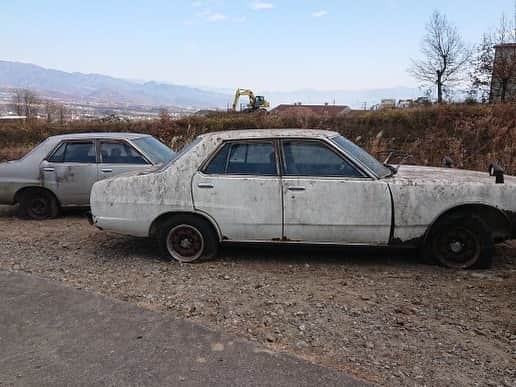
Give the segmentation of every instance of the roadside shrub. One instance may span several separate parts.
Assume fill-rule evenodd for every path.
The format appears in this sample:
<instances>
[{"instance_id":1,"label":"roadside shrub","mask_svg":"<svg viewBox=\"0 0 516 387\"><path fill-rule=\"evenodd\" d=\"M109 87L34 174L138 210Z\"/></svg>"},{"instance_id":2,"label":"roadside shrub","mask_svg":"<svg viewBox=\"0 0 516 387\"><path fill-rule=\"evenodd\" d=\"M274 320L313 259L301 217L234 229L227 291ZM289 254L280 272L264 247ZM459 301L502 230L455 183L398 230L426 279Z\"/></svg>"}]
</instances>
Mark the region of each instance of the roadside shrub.
<instances>
[{"instance_id":1,"label":"roadside shrub","mask_svg":"<svg viewBox=\"0 0 516 387\"><path fill-rule=\"evenodd\" d=\"M0 160L17 157L48 136L70 132L122 131L148 133L157 137L177 150L201 133L223 130L273 128L308 128L333 130L343 134L371 152L381 160L389 150L400 150L413 156L408 162L439 166L444 156L450 156L459 167L484 171L491 162L496 161L503 165L508 173L516 174L516 104L483 105L479 104L450 104L448 105L377 111L354 111L338 117L327 117L297 112L283 115L259 113L250 114L236 113L220 113L207 116L191 116L175 120L167 118L137 122L70 122L63 126L38 121L30 123L0 123Z\"/></svg>"}]
</instances>

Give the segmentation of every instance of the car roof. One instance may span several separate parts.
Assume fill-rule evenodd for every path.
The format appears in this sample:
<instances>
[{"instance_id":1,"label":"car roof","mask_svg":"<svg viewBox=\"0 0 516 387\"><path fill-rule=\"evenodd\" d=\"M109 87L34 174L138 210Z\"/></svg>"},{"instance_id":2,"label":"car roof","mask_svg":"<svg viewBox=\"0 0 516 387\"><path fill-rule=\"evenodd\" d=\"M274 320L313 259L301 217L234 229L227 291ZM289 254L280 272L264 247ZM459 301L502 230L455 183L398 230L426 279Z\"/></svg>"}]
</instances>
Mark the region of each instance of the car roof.
<instances>
[{"instance_id":1,"label":"car roof","mask_svg":"<svg viewBox=\"0 0 516 387\"><path fill-rule=\"evenodd\" d=\"M59 140L68 139L130 139L134 139L142 137L151 136L147 134L134 133L120 132L91 132L89 133L75 133L65 134L53 136L50 138Z\"/></svg>"},{"instance_id":2,"label":"car roof","mask_svg":"<svg viewBox=\"0 0 516 387\"><path fill-rule=\"evenodd\" d=\"M329 138L340 134L336 132L316 129L247 129L243 130L232 130L216 132L212 132L201 135L201 137L207 138L208 137L216 137L225 140L241 139L260 138L298 137L317 138Z\"/></svg>"}]
</instances>

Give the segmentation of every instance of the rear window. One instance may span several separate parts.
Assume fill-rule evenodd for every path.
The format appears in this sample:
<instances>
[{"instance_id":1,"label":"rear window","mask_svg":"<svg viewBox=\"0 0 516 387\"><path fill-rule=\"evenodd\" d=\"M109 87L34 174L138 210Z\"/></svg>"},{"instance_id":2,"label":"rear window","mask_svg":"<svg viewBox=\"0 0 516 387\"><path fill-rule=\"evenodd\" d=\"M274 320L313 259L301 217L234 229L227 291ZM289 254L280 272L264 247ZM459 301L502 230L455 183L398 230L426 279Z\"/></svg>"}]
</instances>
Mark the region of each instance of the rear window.
<instances>
[{"instance_id":1,"label":"rear window","mask_svg":"<svg viewBox=\"0 0 516 387\"><path fill-rule=\"evenodd\" d=\"M95 146L93 142L66 142L61 144L48 160L49 162L53 162L60 163L58 162L71 163L96 163L96 153Z\"/></svg>"},{"instance_id":2,"label":"rear window","mask_svg":"<svg viewBox=\"0 0 516 387\"><path fill-rule=\"evenodd\" d=\"M223 146L203 171L208 174L229 174L246 175L269 176L273 176L277 175L276 155L273 142L253 142L246 143L228 143Z\"/></svg>"}]
</instances>

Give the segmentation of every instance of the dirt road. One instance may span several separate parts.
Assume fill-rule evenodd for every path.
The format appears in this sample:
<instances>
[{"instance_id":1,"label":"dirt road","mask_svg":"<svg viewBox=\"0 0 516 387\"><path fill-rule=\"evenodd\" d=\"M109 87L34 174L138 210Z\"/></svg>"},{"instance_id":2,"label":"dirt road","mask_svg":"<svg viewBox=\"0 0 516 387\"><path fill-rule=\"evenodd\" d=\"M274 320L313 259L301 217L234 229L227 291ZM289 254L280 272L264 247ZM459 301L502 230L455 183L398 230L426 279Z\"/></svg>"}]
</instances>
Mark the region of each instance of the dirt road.
<instances>
[{"instance_id":1,"label":"dirt road","mask_svg":"<svg viewBox=\"0 0 516 387\"><path fill-rule=\"evenodd\" d=\"M76 213L56 220L40 222L19 220L4 212L0 217L0 270L25 272L62 281L73 287L90 290L151 309L169 312L219 330L263 343L271 349L290 353L319 364L346 371L369 381L390 385L516 385L516 244L500 246L493 270L457 272L438 267L418 264L412 253L402 255L397 252L367 253L347 250L223 249L219 260L199 264L182 265L157 259L157 251L152 241L103 233L93 228Z\"/></svg>"}]
</instances>

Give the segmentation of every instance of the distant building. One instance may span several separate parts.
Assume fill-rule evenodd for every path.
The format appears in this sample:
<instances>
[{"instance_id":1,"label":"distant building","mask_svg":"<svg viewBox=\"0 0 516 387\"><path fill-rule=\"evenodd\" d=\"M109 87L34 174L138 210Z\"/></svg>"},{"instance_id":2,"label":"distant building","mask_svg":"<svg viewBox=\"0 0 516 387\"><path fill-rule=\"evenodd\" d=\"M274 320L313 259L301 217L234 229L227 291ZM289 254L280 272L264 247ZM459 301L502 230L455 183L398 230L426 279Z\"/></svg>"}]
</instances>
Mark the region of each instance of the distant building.
<instances>
[{"instance_id":1,"label":"distant building","mask_svg":"<svg viewBox=\"0 0 516 387\"><path fill-rule=\"evenodd\" d=\"M25 120L26 118L26 116L16 115L8 115L6 116L0 116L0 121L6 121L21 120Z\"/></svg>"},{"instance_id":2,"label":"distant building","mask_svg":"<svg viewBox=\"0 0 516 387\"><path fill-rule=\"evenodd\" d=\"M344 105L332 105L328 104L320 105L304 105L300 103L296 103L294 104L281 104L271 110L271 113L286 114L294 114L305 113L322 116L328 116L333 117L343 115L351 111L351 107Z\"/></svg>"},{"instance_id":3,"label":"distant building","mask_svg":"<svg viewBox=\"0 0 516 387\"><path fill-rule=\"evenodd\" d=\"M396 99L382 99L380 103L379 108L380 110L387 109L395 109L396 107Z\"/></svg>"},{"instance_id":4,"label":"distant building","mask_svg":"<svg viewBox=\"0 0 516 387\"><path fill-rule=\"evenodd\" d=\"M503 102L516 101L516 43L508 43L495 46L495 56L491 83L490 98L490 102Z\"/></svg>"}]
</instances>

